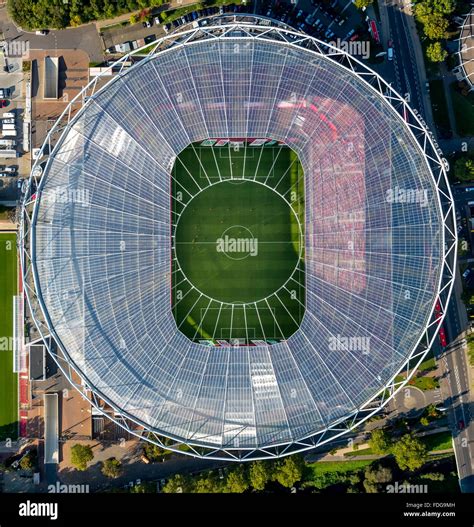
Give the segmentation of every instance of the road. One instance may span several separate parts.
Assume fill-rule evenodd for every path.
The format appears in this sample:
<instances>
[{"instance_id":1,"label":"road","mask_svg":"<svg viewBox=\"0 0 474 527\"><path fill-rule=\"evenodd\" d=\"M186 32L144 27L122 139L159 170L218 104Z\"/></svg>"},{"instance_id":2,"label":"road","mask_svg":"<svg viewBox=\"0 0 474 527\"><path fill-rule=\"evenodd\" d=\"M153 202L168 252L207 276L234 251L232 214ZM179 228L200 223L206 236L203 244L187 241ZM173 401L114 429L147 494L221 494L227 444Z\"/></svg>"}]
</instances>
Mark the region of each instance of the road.
<instances>
[{"instance_id":1,"label":"road","mask_svg":"<svg viewBox=\"0 0 474 527\"><path fill-rule=\"evenodd\" d=\"M471 407L469 373L465 351L465 339L459 337L451 343L438 360L442 369L446 374L441 384L442 393L445 397L445 406L449 408L448 415L448 421L453 434L453 440L461 490L465 492L474 492L474 423L471 416Z\"/></svg>"},{"instance_id":2,"label":"road","mask_svg":"<svg viewBox=\"0 0 474 527\"><path fill-rule=\"evenodd\" d=\"M470 369L466 352L465 330L469 326L465 307L461 299L462 285L460 274L458 269L451 300L448 306L444 323L449 344L443 351L438 343L434 350L441 372L441 390L445 403L442 405L448 408L448 421L453 434L453 438L460 485L463 492L474 492L474 423L472 416ZM474 192L465 192L464 187L453 187L453 196L455 200L456 208L462 217L466 217L466 206L468 201L474 198Z\"/></svg>"},{"instance_id":3,"label":"road","mask_svg":"<svg viewBox=\"0 0 474 527\"><path fill-rule=\"evenodd\" d=\"M410 31L408 27L407 16L402 10L403 2L396 1L386 6L390 29L390 38L393 42L394 50L394 61L396 84L397 89L402 96L406 97L409 104L423 115L425 115L425 110L423 101L421 95L421 89L418 79L417 64L410 36Z\"/></svg>"}]
</instances>

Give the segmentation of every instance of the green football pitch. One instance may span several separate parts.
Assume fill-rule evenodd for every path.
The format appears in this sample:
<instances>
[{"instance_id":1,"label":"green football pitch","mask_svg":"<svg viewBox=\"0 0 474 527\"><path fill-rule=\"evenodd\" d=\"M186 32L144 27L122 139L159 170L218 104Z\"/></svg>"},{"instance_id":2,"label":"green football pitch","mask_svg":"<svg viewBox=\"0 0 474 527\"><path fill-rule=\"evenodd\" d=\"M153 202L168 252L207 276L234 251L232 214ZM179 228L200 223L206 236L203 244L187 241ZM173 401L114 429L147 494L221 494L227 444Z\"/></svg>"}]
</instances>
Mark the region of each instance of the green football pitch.
<instances>
[{"instance_id":1,"label":"green football pitch","mask_svg":"<svg viewBox=\"0 0 474 527\"><path fill-rule=\"evenodd\" d=\"M1 350L0 355L0 439L11 438L18 438L18 411L17 376L13 371L13 353L10 340L13 336L13 297L17 291L17 262L16 235L0 233L0 308L1 312L0 321Z\"/></svg>"},{"instance_id":2,"label":"green football pitch","mask_svg":"<svg viewBox=\"0 0 474 527\"><path fill-rule=\"evenodd\" d=\"M278 341L289 337L298 329L304 313L305 300L304 277L304 174L297 155L287 146L231 146L215 147L192 144L177 157L172 173L172 300L174 318L179 330L193 341L230 341L234 344L245 345L254 340Z\"/></svg>"}]
</instances>

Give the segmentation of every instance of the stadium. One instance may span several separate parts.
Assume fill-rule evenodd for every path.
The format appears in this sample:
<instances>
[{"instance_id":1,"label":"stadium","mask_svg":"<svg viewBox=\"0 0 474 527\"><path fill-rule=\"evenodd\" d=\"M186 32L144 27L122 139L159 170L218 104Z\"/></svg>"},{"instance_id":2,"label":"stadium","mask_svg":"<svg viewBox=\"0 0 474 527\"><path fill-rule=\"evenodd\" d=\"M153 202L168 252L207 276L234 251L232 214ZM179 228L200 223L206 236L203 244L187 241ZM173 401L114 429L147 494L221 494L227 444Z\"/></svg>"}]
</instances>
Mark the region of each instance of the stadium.
<instances>
[{"instance_id":1,"label":"stadium","mask_svg":"<svg viewBox=\"0 0 474 527\"><path fill-rule=\"evenodd\" d=\"M404 100L372 70L343 51L301 33L254 18L233 17L208 26L183 30L123 58L109 73L96 78L75 98L50 132L32 172L23 207L21 233L23 278L29 309L41 335L55 343L50 350L62 371L98 412L113 408L112 420L144 439L195 456L239 461L283 456L322 445L359 425L379 411L407 381L396 377L420 364L436 338L452 288L456 248L452 198L446 176L447 165L423 122Z\"/></svg>"}]
</instances>

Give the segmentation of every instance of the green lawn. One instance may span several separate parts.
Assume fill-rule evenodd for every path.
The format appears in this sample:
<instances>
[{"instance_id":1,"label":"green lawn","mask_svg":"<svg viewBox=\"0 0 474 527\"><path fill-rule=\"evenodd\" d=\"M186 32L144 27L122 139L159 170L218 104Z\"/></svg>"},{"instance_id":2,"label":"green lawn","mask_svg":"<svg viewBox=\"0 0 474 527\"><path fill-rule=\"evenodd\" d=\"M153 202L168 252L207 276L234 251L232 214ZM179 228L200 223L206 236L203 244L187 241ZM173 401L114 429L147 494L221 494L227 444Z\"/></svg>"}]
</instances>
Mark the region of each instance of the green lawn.
<instances>
[{"instance_id":1,"label":"green lawn","mask_svg":"<svg viewBox=\"0 0 474 527\"><path fill-rule=\"evenodd\" d=\"M408 383L408 384L416 387L423 391L427 391L435 389L439 387L439 382L437 378L427 376L425 377L414 376Z\"/></svg>"},{"instance_id":2,"label":"green lawn","mask_svg":"<svg viewBox=\"0 0 474 527\"><path fill-rule=\"evenodd\" d=\"M474 94L470 93L468 96L464 96L456 90L456 83L451 83L451 95L456 121L456 128L459 135L464 136L469 136L474 135Z\"/></svg>"},{"instance_id":3,"label":"green lawn","mask_svg":"<svg viewBox=\"0 0 474 527\"><path fill-rule=\"evenodd\" d=\"M365 449L354 450L351 452L349 452L344 454L344 457L355 457L359 456L372 455L373 453L371 448L363 448Z\"/></svg>"},{"instance_id":4,"label":"green lawn","mask_svg":"<svg viewBox=\"0 0 474 527\"><path fill-rule=\"evenodd\" d=\"M433 116L436 124L439 130L450 131L450 123L447 104L444 88L443 81L438 79L439 80L430 81L430 96L433 109Z\"/></svg>"},{"instance_id":5,"label":"green lawn","mask_svg":"<svg viewBox=\"0 0 474 527\"><path fill-rule=\"evenodd\" d=\"M13 336L13 302L12 297L16 294L17 286L17 267L16 234L0 234L0 308L1 312L0 321L0 336L3 343ZM3 349L7 346L2 346L0 353L0 439L17 437L18 429L17 375L13 373L13 354L10 340L7 351Z\"/></svg>"},{"instance_id":6,"label":"green lawn","mask_svg":"<svg viewBox=\"0 0 474 527\"><path fill-rule=\"evenodd\" d=\"M8 220L11 209L0 205L0 220Z\"/></svg>"},{"instance_id":7,"label":"green lawn","mask_svg":"<svg viewBox=\"0 0 474 527\"><path fill-rule=\"evenodd\" d=\"M304 217L303 172L297 156L287 147L243 147L237 150L233 148L192 145L179 155L173 171L173 298L173 313L179 329L192 340L221 340L237 339L243 344L251 340L285 339L296 331L304 313L304 234L301 221Z\"/></svg>"},{"instance_id":8,"label":"green lawn","mask_svg":"<svg viewBox=\"0 0 474 527\"><path fill-rule=\"evenodd\" d=\"M374 461L368 460L351 460L342 462L319 462L308 464L305 469L303 484L304 487L311 487L319 489L323 489L333 485L344 483L349 483L353 476L359 475L369 465Z\"/></svg>"},{"instance_id":9,"label":"green lawn","mask_svg":"<svg viewBox=\"0 0 474 527\"><path fill-rule=\"evenodd\" d=\"M321 462L309 463L306 467L308 472L306 477L311 478L312 474L314 476L331 472L340 473L352 472L363 469L367 466L374 462L371 460L350 460L352 461L334 462Z\"/></svg>"},{"instance_id":10,"label":"green lawn","mask_svg":"<svg viewBox=\"0 0 474 527\"><path fill-rule=\"evenodd\" d=\"M440 433L434 434L421 438L423 442L427 447L429 451L433 451L444 450L452 448L452 436L450 432L442 432Z\"/></svg>"}]
</instances>

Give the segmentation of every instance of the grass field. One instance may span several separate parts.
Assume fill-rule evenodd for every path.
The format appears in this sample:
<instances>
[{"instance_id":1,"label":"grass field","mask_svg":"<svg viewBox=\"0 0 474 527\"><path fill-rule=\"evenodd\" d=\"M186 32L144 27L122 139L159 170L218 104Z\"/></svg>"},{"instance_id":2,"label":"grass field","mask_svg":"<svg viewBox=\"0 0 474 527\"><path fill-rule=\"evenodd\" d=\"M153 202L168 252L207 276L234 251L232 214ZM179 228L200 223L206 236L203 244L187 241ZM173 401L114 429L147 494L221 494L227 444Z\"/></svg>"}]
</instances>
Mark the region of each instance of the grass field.
<instances>
[{"instance_id":1,"label":"grass field","mask_svg":"<svg viewBox=\"0 0 474 527\"><path fill-rule=\"evenodd\" d=\"M13 334L13 297L16 293L17 285L17 267L16 234L0 234L0 308L1 312L0 321L0 336L2 340L11 338ZM3 350L3 345L0 354L0 439L17 437L18 404L17 399L17 376L13 372L13 353L10 345L8 350Z\"/></svg>"},{"instance_id":2,"label":"grass field","mask_svg":"<svg viewBox=\"0 0 474 527\"><path fill-rule=\"evenodd\" d=\"M457 133L462 136L469 136L474 135L474 95L470 92L468 96L464 96L456 89L456 83L452 83L450 86L451 90L450 97L451 95L456 122Z\"/></svg>"},{"instance_id":3,"label":"grass field","mask_svg":"<svg viewBox=\"0 0 474 527\"><path fill-rule=\"evenodd\" d=\"M189 339L211 341L224 340L243 345L252 340L278 340L288 338L299 327L304 311L304 193L303 172L296 154L286 146L242 147L212 147L193 144L178 156L172 173L173 265L172 282L174 315L178 327Z\"/></svg>"},{"instance_id":4,"label":"grass field","mask_svg":"<svg viewBox=\"0 0 474 527\"><path fill-rule=\"evenodd\" d=\"M442 433L433 434L425 436L421 439L428 449L430 451L446 450L452 448L452 434L449 432L440 432Z\"/></svg>"}]
</instances>

